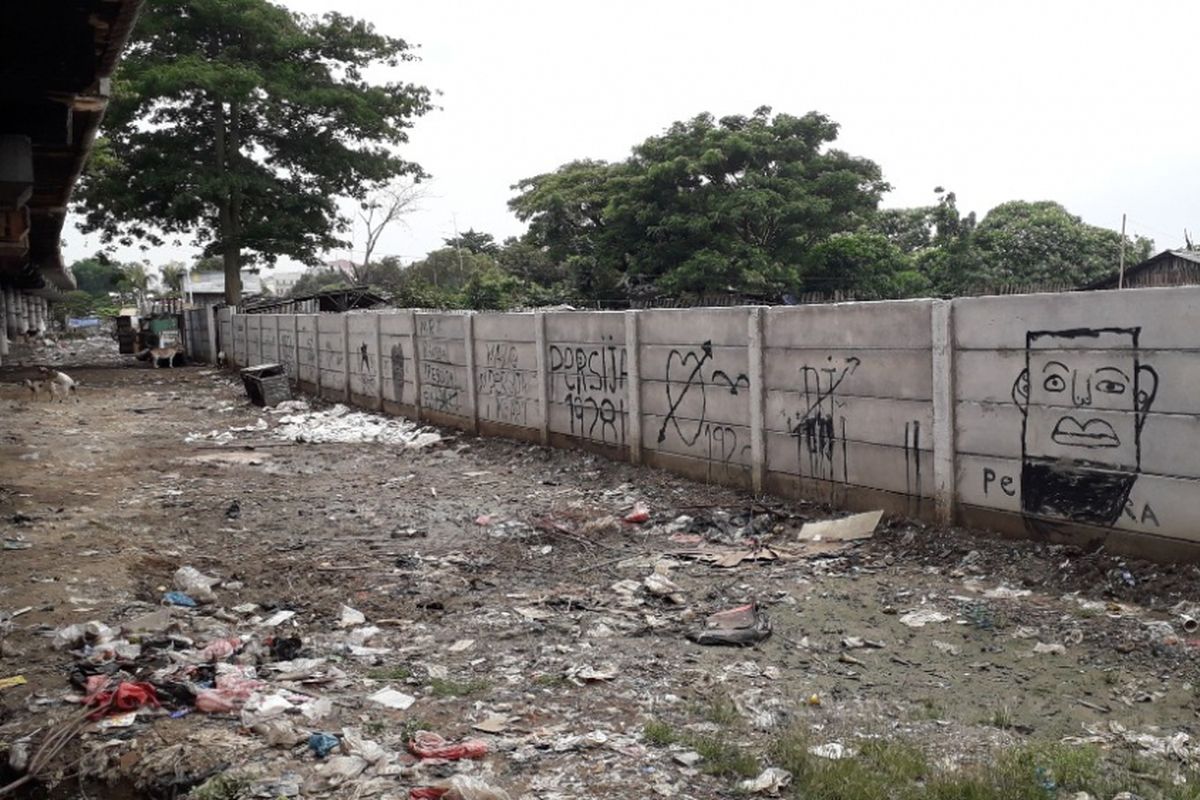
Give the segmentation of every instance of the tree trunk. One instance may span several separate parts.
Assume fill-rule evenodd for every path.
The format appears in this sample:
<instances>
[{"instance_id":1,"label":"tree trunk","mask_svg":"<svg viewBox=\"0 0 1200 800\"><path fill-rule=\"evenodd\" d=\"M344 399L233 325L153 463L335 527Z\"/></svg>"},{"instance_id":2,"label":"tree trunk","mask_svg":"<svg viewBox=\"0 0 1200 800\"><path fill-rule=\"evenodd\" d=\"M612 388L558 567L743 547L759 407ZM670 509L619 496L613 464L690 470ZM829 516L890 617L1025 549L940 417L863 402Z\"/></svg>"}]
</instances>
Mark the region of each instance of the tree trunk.
<instances>
[{"instance_id":1,"label":"tree trunk","mask_svg":"<svg viewBox=\"0 0 1200 800\"><path fill-rule=\"evenodd\" d=\"M239 253L234 216L233 198L228 194L223 193L219 203L219 241L223 260L225 303L231 306L237 306L241 301L241 283ZM227 178L229 174L226 141L226 123L223 103L219 99L214 103L215 115L215 142L217 170L222 179Z\"/></svg>"}]
</instances>

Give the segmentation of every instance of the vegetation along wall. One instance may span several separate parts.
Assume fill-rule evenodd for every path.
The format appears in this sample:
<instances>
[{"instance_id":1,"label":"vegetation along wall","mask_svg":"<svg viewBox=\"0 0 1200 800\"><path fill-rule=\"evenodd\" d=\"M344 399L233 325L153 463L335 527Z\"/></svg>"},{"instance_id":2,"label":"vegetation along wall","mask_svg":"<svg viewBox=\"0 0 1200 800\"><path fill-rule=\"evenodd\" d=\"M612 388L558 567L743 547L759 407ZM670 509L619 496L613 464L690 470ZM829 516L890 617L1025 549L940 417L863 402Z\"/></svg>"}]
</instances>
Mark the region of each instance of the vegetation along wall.
<instances>
[{"instance_id":1,"label":"vegetation along wall","mask_svg":"<svg viewBox=\"0 0 1200 800\"><path fill-rule=\"evenodd\" d=\"M301 387L330 398L484 434L587 449L712 482L860 510L877 508L914 518L962 523L1051 540L1082 540L1161 557L1200 556L1200 508L1189 501L1200 487L1200 402L1191 388L1200 385L1200 287L805 306L607 312L453 313L397 311L310 315L220 315L220 347L241 366L267 359L282 362Z\"/></svg>"}]
</instances>

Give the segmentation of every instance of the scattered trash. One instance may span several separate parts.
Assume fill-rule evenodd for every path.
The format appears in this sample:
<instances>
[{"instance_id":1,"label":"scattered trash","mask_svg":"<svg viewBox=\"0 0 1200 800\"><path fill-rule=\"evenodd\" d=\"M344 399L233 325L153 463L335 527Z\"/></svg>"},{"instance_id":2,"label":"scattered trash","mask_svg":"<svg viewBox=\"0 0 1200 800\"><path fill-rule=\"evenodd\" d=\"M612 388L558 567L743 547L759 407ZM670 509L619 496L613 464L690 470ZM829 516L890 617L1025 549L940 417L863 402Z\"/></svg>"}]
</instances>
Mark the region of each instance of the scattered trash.
<instances>
[{"instance_id":1,"label":"scattered trash","mask_svg":"<svg viewBox=\"0 0 1200 800\"><path fill-rule=\"evenodd\" d=\"M932 640L931 645L937 650L951 656L957 656L961 654L961 647L953 644L938 640Z\"/></svg>"},{"instance_id":2,"label":"scattered trash","mask_svg":"<svg viewBox=\"0 0 1200 800\"><path fill-rule=\"evenodd\" d=\"M185 593L176 591L171 591L163 594L163 602L176 606L194 608L198 605L194 599Z\"/></svg>"},{"instance_id":3,"label":"scattered trash","mask_svg":"<svg viewBox=\"0 0 1200 800\"><path fill-rule=\"evenodd\" d=\"M693 767L698 763L704 759L697 751L685 751L673 754L673 760L681 765L689 768Z\"/></svg>"},{"instance_id":4,"label":"scattered trash","mask_svg":"<svg viewBox=\"0 0 1200 800\"><path fill-rule=\"evenodd\" d=\"M339 627L344 628L353 627L364 624L366 620L365 614L347 605L342 605L339 623Z\"/></svg>"},{"instance_id":5,"label":"scattered trash","mask_svg":"<svg viewBox=\"0 0 1200 800\"><path fill-rule=\"evenodd\" d=\"M987 590L983 593L984 597L990 599L1015 599L1032 595L1032 591L1025 589L1015 589L1005 586L1000 586L995 588Z\"/></svg>"},{"instance_id":6,"label":"scattered trash","mask_svg":"<svg viewBox=\"0 0 1200 800\"><path fill-rule=\"evenodd\" d=\"M220 579L207 576L190 566L183 566L176 571L173 578L175 588L202 603L214 602L216 598L212 588L221 581Z\"/></svg>"},{"instance_id":7,"label":"scattered trash","mask_svg":"<svg viewBox=\"0 0 1200 800\"><path fill-rule=\"evenodd\" d=\"M809 749L809 753L816 756L832 760L837 760L852 757L856 755L855 750L840 743L835 742L821 745L811 746Z\"/></svg>"},{"instance_id":8,"label":"scattered trash","mask_svg":"<svg viewBox=\"0 0 1200 800\"><path fill-rule=\"evenodd\" d=\"M417 731L407 743L407 748L410 753L422 759L438 759L453 760L482 758L489 752L487 743L479 739L465 739L456 743L450 742L438 734L427 731Z\"/></svg>"},{"instance_id":9,"label":"scattered trash","mask_svg":"<svg viewBox=\"0 0 1200 800\"><path fill-rule=\"evenodd\" d=\"M899 617L899 621L906 626L913 628L918 628L923 627L927 624L944 622L949 620L950 616L932 609L919 609L910 612Z\"/></svg>"},{"instance_id":10,"label":"scattered trash","mask_svg":"<svg viewBox=\"0 0 1200 800\"><path fill-rule=\"evenodd\" d=\"M376 692L368 697L370 701L386 707L401 710L405 710L412 706L415 702L416 698L410 695L405 694L394 689L387 687Z\"/></svg>"},{"instance_id":11,"label":"scattered trash","mask_svg":"<svg viewBox=\"0 0 1200 800\"><path fill-rule=\"evenodd\" d=\"M760 611L754 602L714 614L707 617L703 628L688 633L688 638L699 645L716 645L747 646L766 639L771 633L771 626L768 617Z\"/></svg>"},{"instance_id":12,"label":"scattered trash","mask_svg":"<svg viewBox=\"0 0 1200 800\"><path fill-rule=\"evenodd\" d=\"M651 595L664 598L675 604L680 605L685 604L685 598L681 588L667 577L656 572L646 577L642 584Z\"/></svg>"},{"instance_id":13,"label":"scattered trash","mask_svg":"<svg viewBox=\"0 0 1200 800\"><path fill-rule=\"evenodd\" d=\"M240 518L241 514L241 509L240 502L236 499L230 503L225 512L225 517L230 520L235 520Z\"/></svg>"},{"instance_id":14,"label":"scattered trash","mask_svg":"<svg viewBox=\"0 0 1200 800\"><path fill-rule=\"evenodd\" d=\"M332 750L340 745L340 740L335 736L328 733L316 732L311 734L308 740L308 747L320 758L326 757Z\"/></svg>"},{"instance_id":15,"label":"scattered trash","mask_svg":"<svg viewBox=\"0 0 1200 800\"><path fill-rule=\"evenodd\" d=\"M326 410L283 415L279 417L279 424L270 433L275 438L304 443L358 443L373 442L387 444L397 444L412 448L426 448L441 441L441 436L435 431L421 427L406 419L351 411L344 405L338 404Z\"/></svg>"},{"instance_id":16,"label":"scattered trash","mask_svg":"<svg viewBox=\"0 0 1200 800\"><path fill-rule=\"evenodd\" d=\"M1057 643L1047 643L1037 642L1033 648L1033 653L1038 654L1045 654L1062 655L1066 653L1066 649L1064 645Z\"/></svg>"},{"instance_id":17,"label":"scattered trash","mask_svg":"<svg viewBox=\"0 0 1200 800\"><path fill-rule=\"evenodd\" d=\"M263 627L276 627L296 616L296 612L291 610L279 610L258 624Z\"/></svg>"},{"instance_id":18,"label":"scattered trash","mask_svg":"<svg viewBox=\"0 0 1200 800\"><path fill-rule=\"evenodd\" d=\"M738 785L739 790L746 793L759 794L777 795L784 789L790 785L793 777L791 772L777 767L769 767L755 778L743 780Z\"/></svg>"},{"instance_id":19,"label":"scattered trash","mask_svg":"<svg viewBox=\"0 0 1200 800\"><path fill-rule=\"evenodd\" d=\"M505 791L490 785L478 778L460 774L430 786L410 789L409 800L500 800L510 800L510 795Z\"/></svg>"},{"instance_id":20,"label":"scattered trash","mask_svg":"<svg viewBox=\"0 0 1200 800\"><path fill-rule=\"evenodd\" d=\"M843 648L850 650L853 649L862 649L866 648L875 649L882 649L886 647L885 643L881 641L868 640L858 637L843 637L842 644Z\"/></svg>"},{"instance_id":21,"label":"scattered trash","mask_svg":"<svg viewBox=\"0 0 1200 800\"><path fill-rule=\"evenodd\" d=\"M820 541L831 542L854 541L873 537L883 514L882 510L854 514L841 518L805 523L799 533L798 538L802 541Z\"/></svg>"},{"instance_id":22,"label":"scattered trash","mask_svg":"<svg viewBox=\"0 0 1200 800\"><path fill-rule=\"evenodd\" d=\"M505 715L492 715L479 722L472 725L472 728L481 732L496 734L502 733L508 729L510 724L510 717Z\"/></svg>"},{"instance_id":23,"label":"scattered trash","mask_svg":"<svg viewBox=\"0 0 1200 800\"><path fill-rule=\"evenodd\" d=\"M27 684L27 679L22 675L16 675L5 678L0 678L0 690L8 689Z\"/></svg>"},{"instance_id":24,"label":"scattered trash","mask_svg":"<svg viewBox=\"0 0 1200 800\"><path fill-rule=\"evenodd\" d=\"M625 523L640 524L647 522L650 517L650 512L648 506L644 503L639 501L634 504L633 508L624 518Z\"/></svg>"},{"instance_id":25,"label":"scattered trash","mask_svg":"<svg viewBox=\"0 0 1200 800\"><path fill-rule=\"evenodd\" d=\"M88 679L88 693L83 702L86 706L98 708L89 718L99 719L111 712L130 712L148 705L157 709L160 705L154 686L145 682L121 682L113 688L108 687L112 680L107 675L95 675Z\"/></svg>"}]
</instances>

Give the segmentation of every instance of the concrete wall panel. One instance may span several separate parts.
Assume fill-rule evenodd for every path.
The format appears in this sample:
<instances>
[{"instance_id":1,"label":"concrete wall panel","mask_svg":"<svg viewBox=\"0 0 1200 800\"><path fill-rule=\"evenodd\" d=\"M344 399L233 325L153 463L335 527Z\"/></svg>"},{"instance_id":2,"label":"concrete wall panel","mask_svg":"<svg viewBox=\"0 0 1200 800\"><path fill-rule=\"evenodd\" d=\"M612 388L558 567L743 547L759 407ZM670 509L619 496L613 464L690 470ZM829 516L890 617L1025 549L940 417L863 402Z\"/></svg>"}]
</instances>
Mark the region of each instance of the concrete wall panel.
<instances>
[{"instance_id":1,"label":"concrete wall panel","mask_svg":"<svg viewBox=\"0 0 1200 800\"><path fill-rule=\"evenodd\" d=\"M534 315L530 313L496 314L481 313L475 316L474 323L474 333L476 341L485 340L492 340L513 343L534 341Z\"/></svg>"},{"instance_id":2,"label":"concrete wall panel","mask_svg":"<svg viewBox=\"0 0 1200 800\"><path fill-rule=\"evenodd\" d=\"M745 348L747 343L749 308L716 309L653 310L640 312L638 316L640 345L671 345L687 348L697 348L706 341Z\"/></svg>"},{"instance_id":3,"label":"concrete wall panel","mask_svg":"<svg viewBox=\"0 0 1200 800\"><path fill-rule=\"evenodd\" d=\"M873 397L928 400L932 397L932 372L930 351L897 349L888 351L847 349L831 350L803 350L766 347L764 376L767 388L804 392L805 388L814 399L831 395L837 397Z\"/></svg>"},{"instance_id":4,"label":"concrete wall panel","mask_svg":"<svg viewBox=\"0 0 1200 800\"><path fill-rule=\"evenodd\" d=\"M932 404L928 401L875 398L846 397L839 400L834 410L834 421L839 432L844 419L847 437L854 441L903 446L906 440L920 449L933 449ZM766 431L789 434L806 430L805 421L810 418L811 404L802 393L775 391L767 391L764 423Z\"/></svg>"},{"instance_id":5,"label":"concrete wall panel","mask_svg":"<svg viewBox=\"0 0 1200 800\"><path fill-rule=\"evenodd\" d=\"M352 394L371 399L376 402L381 370L379 348L378 323L379 317L375 314L349 314L347 318L350 357L348 367Z\"/></svg>"},{"instance_id":6,"label":"concrete wall panel","mask_svg":"<svg viewBox=\"0 0 1200 800\"><path fill-rule=\"evenodd\" d=\"M314 386L318 386L317 323L318 315L314 314L297 315L297 320L299 344L299 360L297 374L299 379L305 383Z\"/></svg>"},{"instance_id":7,"label":"concrete wall panel","mask_svg":"<svg viewBox=\"0 0 1200 800\"><path fill-rule=\"evenodd\" d=\"M620 346L625 343L625 321L623 312L553 312L545 314L546 334L547 342L567 344L580 343L595 343Z\"/></svg>"},{"instance_id":8,"label":"concrete wall panel","mask_svg":"<svg viewBox=\"0 0 1200 800\"><path fill-rule=\"evenodd\" d=\"M414 328L412 315L407 312L378 314L384 358L381 365L381 375L385 400L399 404L413 405L416 399L415 364L412 337Z\"/></svg>"},{"instance_id":9,"label":"concrete wall panel","mask_svg":"<svg viewBox=\"0 0 1200 800\"><path fill-rule=\"evenodd\" d=\"M346 341L343 314L318 314L317 321L319 334L318 361L322 394L337 399L344 396L346 381Z\"/></svg>"},{"instance_id":10,"label":"concrete wall panel","mask_svg":"<svg viewBox=\"0 0 1200 800\"><path fill-rule=\"evenodd\" d=\"M278 315L276 332L277 340L277 360L284 368L287 375L293 379L298 379L298 367L296 355L295 315Z\"/></svg>"},{"instance_id":11,"label":"concrete wall panel","mask_svg":"<svg viewBox=\"0 0 1200 800\"><path fill-rule=\"evenodd\" d=\"M765 344L769 347L830 349L847 348L862 349L931 348L930 312L932 301L924 300L802 306L766 309L764 321Z\"/></svg>"},{"instance_id":12,"label":"concrete wall panel","mask_svg":"<svg viewBox=\"0 0 1200 800\"><path fill-rule=\"evenodd\" d=\"M955 344L957 349L1024 349L1026 331L1144 327L1140 346L1145 348L1200 349L1200 287L1163 288L975 298L964 298L955 301Z\"/></svg>"}]
</instances>

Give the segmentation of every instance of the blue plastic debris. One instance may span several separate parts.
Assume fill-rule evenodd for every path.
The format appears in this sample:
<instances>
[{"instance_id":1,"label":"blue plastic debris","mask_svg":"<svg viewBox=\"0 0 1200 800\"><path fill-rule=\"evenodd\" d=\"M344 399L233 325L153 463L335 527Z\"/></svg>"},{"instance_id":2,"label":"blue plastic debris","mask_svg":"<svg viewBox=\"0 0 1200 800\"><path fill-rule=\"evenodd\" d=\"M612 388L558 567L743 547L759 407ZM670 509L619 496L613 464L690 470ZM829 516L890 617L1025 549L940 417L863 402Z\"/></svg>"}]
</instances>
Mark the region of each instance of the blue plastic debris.
<instances>
[{"instance_id":1,"label":"blue plastic debris","mask_svg":"<svg viewBox=\"0 0 1200 800\"><path fill-rule=\"evenodd\" d=\"M163 599L166 603L177 606L190 607L197 607L196 601L186 594L176 591L172 591L164 594Z\"/></svg>"},{"instance_id":2,"label":"blue plastic debris","mask_svg":"<svg viewBox=\"0 0 1200 800\"><path fill-rule=\"evenodd\" d=\"M339 745L339 739L332 734L319 732L311 734L308 743L309 747L318 757L323 758Z\"/></svg>"}]
</instances>

